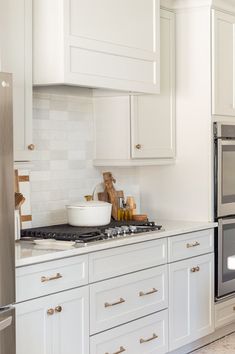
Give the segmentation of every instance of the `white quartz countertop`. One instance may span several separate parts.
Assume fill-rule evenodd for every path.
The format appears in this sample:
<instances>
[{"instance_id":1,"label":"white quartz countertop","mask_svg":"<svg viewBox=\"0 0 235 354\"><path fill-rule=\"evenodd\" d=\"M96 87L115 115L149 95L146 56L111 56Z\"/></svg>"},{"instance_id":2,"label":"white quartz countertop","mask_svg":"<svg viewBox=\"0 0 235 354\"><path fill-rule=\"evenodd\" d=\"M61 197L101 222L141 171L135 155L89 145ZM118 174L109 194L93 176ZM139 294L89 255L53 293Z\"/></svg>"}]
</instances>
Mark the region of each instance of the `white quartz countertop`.
<instances>
[{"instance_id":1,"label":"white quartz countertop","mask_svg":"<svg viewBox=\"0 0 235 354\"><path fill-rule=\"evenodd\" d=\"M70 247L49 249L40 247L32 242L22 241L16 243L16 267L20 267L34 264L83 254L86 254L107 249L143 242L156 239L164 238L186 233L217 227L219 225L214 222L200 222L178 221L174 221L162 220L157 223L162 225L162 230L154 232L144 233L108 240L90 243L86 246L78 245Z\"/></svg>"}]
</instances>

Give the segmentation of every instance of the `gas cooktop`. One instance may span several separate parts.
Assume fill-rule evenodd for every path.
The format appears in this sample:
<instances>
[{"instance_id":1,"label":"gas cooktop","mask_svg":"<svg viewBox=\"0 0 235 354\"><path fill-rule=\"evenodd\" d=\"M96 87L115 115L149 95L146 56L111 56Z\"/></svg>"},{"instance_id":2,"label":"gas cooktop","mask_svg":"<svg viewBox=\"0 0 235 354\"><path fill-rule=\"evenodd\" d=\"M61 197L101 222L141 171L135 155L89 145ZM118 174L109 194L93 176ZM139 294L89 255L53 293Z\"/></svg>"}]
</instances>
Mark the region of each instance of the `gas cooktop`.
<instances>
[{"instance_id":1,"label":"gas cooktop","mask_svg":"<svg viewBox=\"0 0 235 354\"><path fill-rule=\"evenodd\" d=\"M78 243L86 244L90 242L100 241L122 237L130 235L132 236L136 234L150 232L155 232L161 230L162 226L160 225L156 225L155 222L140 222L134 221L124 222L112 221L111 223L105 226L99 227L76 227L66 224L50 226L33 228L21 230L21 240L49 239L54 239L60 241L74 241Z\"/></svg>"}]
</instances>

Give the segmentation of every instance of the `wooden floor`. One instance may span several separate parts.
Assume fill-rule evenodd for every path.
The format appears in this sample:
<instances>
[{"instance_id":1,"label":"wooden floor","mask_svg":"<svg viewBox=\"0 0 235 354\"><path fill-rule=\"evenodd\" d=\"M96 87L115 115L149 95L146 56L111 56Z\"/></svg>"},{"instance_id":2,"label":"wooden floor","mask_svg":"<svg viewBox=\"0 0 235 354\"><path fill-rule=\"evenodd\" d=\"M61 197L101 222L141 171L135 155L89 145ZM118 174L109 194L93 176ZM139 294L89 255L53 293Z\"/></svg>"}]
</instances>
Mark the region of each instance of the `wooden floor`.
<instances>
[{"instance_id":1,"label":"wooden floor","mask_svg":"<svg viewBox=\"0 0 235 354\"><path fill-rule=\"evenodd\" d=\"M235 354L235 333L232 334L221 339L212 343L209 345L202 348L198 350L193 352L192 354Z\"/></svg>"}]
</instances>

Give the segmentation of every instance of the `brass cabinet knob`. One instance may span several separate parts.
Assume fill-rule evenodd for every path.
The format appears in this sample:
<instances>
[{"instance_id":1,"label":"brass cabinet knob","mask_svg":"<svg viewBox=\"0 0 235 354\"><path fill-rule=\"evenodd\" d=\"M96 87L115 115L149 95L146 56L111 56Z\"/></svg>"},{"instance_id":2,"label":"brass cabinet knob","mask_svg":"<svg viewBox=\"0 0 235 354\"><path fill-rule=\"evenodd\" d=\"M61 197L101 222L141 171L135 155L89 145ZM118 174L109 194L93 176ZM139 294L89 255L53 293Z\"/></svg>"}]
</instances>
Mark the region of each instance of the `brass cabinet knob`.
<instances>
[{"instance_id":1,"label":"brass cabinet knob","mask_svg":"<svg viewBox=\"0 0 235 354\"><path fill-rule=\"evenodd\" d=\"M136 147L136 149L140 150L142 148L141 144L138 144L134 147Z\"/></svg>"},{"instance_id":2,"label":"brass cabinet knob","mask_svg":"<svg viewBox=\"0 0 235 354\"><path fill-rule=\"evenodd\" d=\"M30 144L29 146L28 144L28 149L32 151L35 150L35 145L34 144Z\"/></svg>"},{"instance_id":3,"label":"brass cabinet knob","mask_svg":"<svg viewBox=\"0 0 235 354\"><path fill-rule=\"evenodd\" d=\"M54 315L54 311L55 312L53 308L51 308L47 310L47 314L51 316L52 315Z\"/></svg>"},{"instance_id":4,"label":"brass cabinet knob","mask_svg":"<svg viewBox=\"0 0 235 354\"><path fill-rule=\"evenodd\" d=\"M199 272L200 271L200 267L198 266L191 268L191 272L196 273L194 272Z\"/></svg>"},{"instance_id":5,"label":"brass cabinet knob","mask_svg":"<svg viewBox=\"0 0 235 354\"><path fill-rule=\"evenodd\" d=\"M62 307L61 306L57 306L55 309L55 312L59 313L62 312Z\"/></svg>"}]
</instances>

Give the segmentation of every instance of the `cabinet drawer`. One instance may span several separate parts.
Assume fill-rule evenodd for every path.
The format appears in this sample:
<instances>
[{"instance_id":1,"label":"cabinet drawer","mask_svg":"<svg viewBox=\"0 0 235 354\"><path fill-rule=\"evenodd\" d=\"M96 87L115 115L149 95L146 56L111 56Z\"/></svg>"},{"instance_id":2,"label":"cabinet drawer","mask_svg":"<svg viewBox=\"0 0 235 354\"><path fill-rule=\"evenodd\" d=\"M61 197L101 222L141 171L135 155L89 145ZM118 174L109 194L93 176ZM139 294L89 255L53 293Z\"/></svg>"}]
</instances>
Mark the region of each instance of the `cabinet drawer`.
<instances>
[{"instance_id":1,"label":"cabinet drawer","mask_svg":"<svg viewBox=\"0 0 235 354\"><path fill-rule=\"evenodd\" d=\"M106 279L140 270L152 267L163 264L167 263L167 243L166 239L159 240L149 241L141 243L128 246L119 247L114 249L97 252L89 255L89 281L93 282Z\"/></svg>"},{"instance_id":2,"label":"cabinet drawer","mask_svg":"<svg viewBox=\"0 0 235 354\"><path fill-rule=\"evenodd\" d=\"M177 236L171 237L168 240L168 262L172 262L188 258L207 253L213 252L214 248L214 229L208 229L202 231L194 232Z\"/></svg>"},{"instance_id":3,"label":"cabinet drawer","mask_svg":"<svg viewBox=\"0 0 235 354\"><path fill-rule=\"evenodd\" d=\"M168 352L168 316L167 309L156 314L151 315L121 326L91 337L90 344L91 354L112 354L117 353L152 354L163 354Z\"/></svg>"},{"instance_id":4,"label":"cabinet drawer","mask_svg":"<svg viewBox=\"0 0 235 354\"><path fill-rule=\"evenodd\" d=\"M77 257L73 257L60 260L52 261L30 266L19 268L16 269L16 302L19 302L49 294L72 288L87 284L88 282L88 256L79 256Z\"/></svg>"},{"instance_id":5,"label":"cabinet drawer","mask_svg":"<svg viewBox=\"0 0 235 354\"><path fill-rule=\"evenodd\" d=\"M93 334L121 324L166 308L168 304L167 289L167 265L162 266L131 274L94 284L90 286L90 332Z\"/></svg>"},{"instance_id":6,"label":"cabinet drawer","mask_svg":"<svg viewBox=\"0 0 235 354\"><path fill-rule=\"evenodd\" d=\"M234 298L224 302L216 304L215 307L215 327L218 328L225 326L230 323L235 321L235 300Z\"/></svg>"}]
</instances>

